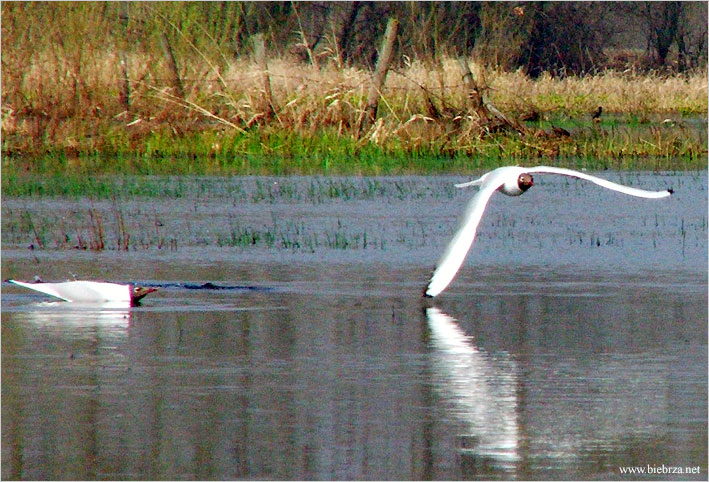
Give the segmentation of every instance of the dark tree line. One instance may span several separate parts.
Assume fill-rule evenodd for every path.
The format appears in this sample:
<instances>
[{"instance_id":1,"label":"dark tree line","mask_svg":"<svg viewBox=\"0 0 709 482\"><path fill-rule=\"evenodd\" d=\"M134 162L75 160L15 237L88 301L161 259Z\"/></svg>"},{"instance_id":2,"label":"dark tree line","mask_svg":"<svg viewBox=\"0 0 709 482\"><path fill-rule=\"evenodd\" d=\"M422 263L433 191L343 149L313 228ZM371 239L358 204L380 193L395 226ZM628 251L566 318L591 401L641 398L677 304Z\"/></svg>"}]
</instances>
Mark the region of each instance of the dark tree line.
<instances>
[{"instance_id":1,"label":"dark tree line","mask_svg":"<svg viewBox=\"0 0 709 482\"><path fill-rule=\"evenodd\" d=\"M677 50L677 63L680 71L698 65L701 60L706 61L707 23L706 3L698 5L687 4L677 1L672 2L642 2L638 5L629 6L641 20L645 32L649 50L655 53L655 64L660 67L666 65L673 44ZM693 25L692 20L700 21L703 25L703 29ZM699 15L692 19L695 12Z\"/></svg>"},{"instance_id":2,"label":"dark tree line","mask_svg":"<svg viewBox=\"0 0 709 482\"><path fill-rule=\"evenodd\" d=\"M482 63L506 69L522 68L534 78L544 72L559 75L592 73L608 66L609 51L635 51L642 64L635 67L684 70L705 65L707 54L707 2L385 2L355 1L350 2L226 2L216 5L204 4L203 9L220 8L219 23L230 15L232 19L232 31L223 36L232 40L236 56L248 45L245 38L257 32L266 33L272 50L299 55L304 61L316 56L333 58L345 65L374 66L378 43L389 17L396 17L401 24L397 45L398 55L430 62L443 55L473 55Z\"/></svg>"},{"instance_id":3,"label":"dark tree line","mask_svg":"<svg viewBox=\"0 0 709 482\"><path fill-rule=\"evenodd\" d=\"M3 33L16 17L36 17L32 42L41 42L47 21L71 24L70 16L81 16L82 9L101 9L101 22L111 27L105 31L114 44L147 51L167 43L184 55L199 49L217 62L250 55L253 35L263 34L269 54L293 56L305 62L337 62L342 65L373 67L376 62L377 50L389 18L397 18L400 26L397 38L395 58L434 62L446 55L471 55L480 63L503 69L523 69L533 77L547 71L553 75L584 74L635 62L627 67L681 71L707 65L707 2L388 2L362 1L340 2L223 2L109 2L84 5L67 2L4 2L3 7Z\"/></svg>"}]
</instances>

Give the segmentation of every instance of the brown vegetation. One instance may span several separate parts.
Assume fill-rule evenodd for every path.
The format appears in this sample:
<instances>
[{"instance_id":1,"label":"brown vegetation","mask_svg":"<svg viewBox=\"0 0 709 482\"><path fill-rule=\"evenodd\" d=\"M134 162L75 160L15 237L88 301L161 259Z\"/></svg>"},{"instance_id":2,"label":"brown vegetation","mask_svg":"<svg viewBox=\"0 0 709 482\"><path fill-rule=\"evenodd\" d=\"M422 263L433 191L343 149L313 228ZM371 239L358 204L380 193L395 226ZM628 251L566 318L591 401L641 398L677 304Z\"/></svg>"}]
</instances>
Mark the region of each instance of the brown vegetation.
<instances>
[{"instance_id":1,"label":"brown vegetation","mask_svg":"<svg viewBox=\"0 0 709 482\"><path fill-rule=\"evenodd\" d=\"M218 155L238 135L282 138L297 134L305 142L326 132L351 139L360 139L357 127L366 106L367 93L372 90L371 71L359 63L352 42L364 37L361 27L344 43L342 29L347 30L347 12L359 15L370 7L344 4L340 26L312 41L313 12L298 4L267 7L251 4L188 6L133 4L42 4L2 3L2 128L4 153L37 159L48 153L62 156L70 168L74 158L96 155L147 155L163 152L166 141L187 149L195 134L208 146L191 152L193 156ZM583 76L541 73L533 80L523 69L505 70L490 59L477 60L485 51L482 47L464 58L471 67L480 98L477 109L468 102L471 90L455 57L436 55L455 39L452 32L446 41L431 33L439 44L427 54L408 56L400 50L415 43L403 33L397 38L398 52L378 96L377 122L361 136L362 141L414 153L476 152L475 142L504 126L513 132L525 134L534 151L550 155L565 150L557 145L539 145L534 139L552 132L548 123L587 117L602 104L604 115L629 114L649 121L679 114L702 114L707 112L707 83L705 70L673 75L614 69ZM273 48L280 32L273 21L299 21L300 33L296 45L308 51L304 63L292 49ZM246 33L259 25L269 25L261 53L254 58L250 55L253 38ZM501 15L519 16L519 10L500 12L501 5L479 10L481 26ZM401 20L403 26L427 12L421 6L408 5ZM531 111L538 113L543 124L521 125L515 118ZM444 9L430 12L428 31L446 18ZM279 152L279 145L262 140L262 153ZM236 9L237 17L224 17L219 9ZM523 15L530 14L527 5L519 5ZM487 49L497 41L488 39Z\"/></svg>"}]
</instances>

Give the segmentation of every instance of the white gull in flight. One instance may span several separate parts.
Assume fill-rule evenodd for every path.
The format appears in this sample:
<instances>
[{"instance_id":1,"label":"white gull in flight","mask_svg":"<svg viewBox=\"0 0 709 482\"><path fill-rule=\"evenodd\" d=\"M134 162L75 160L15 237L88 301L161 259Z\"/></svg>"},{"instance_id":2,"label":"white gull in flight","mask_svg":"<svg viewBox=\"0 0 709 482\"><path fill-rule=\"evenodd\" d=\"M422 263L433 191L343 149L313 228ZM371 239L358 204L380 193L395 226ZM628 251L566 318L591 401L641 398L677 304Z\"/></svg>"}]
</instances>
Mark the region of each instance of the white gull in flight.
<instances>
[{"instance_id":1,"label":"white gull in flight","mask_svg":"<svg viewBox=\"0 0 709 482\"><path fill-rule=\"evenodd\" d=\"M532 174L554 174L568 176L592 182L605 188L633 196L654 199L667 197L674 193L672 189L660 191L648 191L622 185L580 172L569 169L541 166L527 168L514 166L498 168L473 181L456 185L456 187L480 186L479 190L471 199L462 217L457 231L440 259L424 292L424 296L434 297L441 293L451 282L462 264L473 243L477 229L487 204L493 193L499 191L510 196L519 196L534 185Z\"/></svg>"}]
</instances>

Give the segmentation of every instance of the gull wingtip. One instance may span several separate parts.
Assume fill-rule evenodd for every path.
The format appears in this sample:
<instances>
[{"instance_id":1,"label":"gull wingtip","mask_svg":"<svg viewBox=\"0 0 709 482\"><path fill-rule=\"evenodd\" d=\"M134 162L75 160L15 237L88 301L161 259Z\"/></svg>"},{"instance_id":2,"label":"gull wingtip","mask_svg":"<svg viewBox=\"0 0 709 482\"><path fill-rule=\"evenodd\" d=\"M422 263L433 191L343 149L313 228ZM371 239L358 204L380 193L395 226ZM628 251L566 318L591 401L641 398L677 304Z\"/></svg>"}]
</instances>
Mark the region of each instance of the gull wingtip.
<instances>
[{"instance_id":1,"label":"gull wingtip","mask_svg":"<svg viewBox=\"0 0 709 482\"><path fill-rule=\"evenodd\" d=\"M430 280L429 283L423 288L422 293L422 297L424 298L431 299L438 295L440 292L433 289L431 285L432 283Z\"/></svg>"}]
</instances>

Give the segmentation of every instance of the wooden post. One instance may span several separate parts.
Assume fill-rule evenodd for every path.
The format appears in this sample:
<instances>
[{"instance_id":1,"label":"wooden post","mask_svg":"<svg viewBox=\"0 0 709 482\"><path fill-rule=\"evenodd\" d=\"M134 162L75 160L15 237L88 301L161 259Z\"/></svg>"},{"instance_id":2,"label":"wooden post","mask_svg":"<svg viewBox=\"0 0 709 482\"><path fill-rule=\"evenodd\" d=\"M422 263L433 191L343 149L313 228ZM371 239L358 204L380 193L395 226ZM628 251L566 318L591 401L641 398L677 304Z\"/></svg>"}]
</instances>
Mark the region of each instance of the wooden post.
<instances>
[{"instance_id":1,"label":"wooden post","mask_svg":"<svg viewBox=\"0 0 709 482\"><path fill-rule=\"evenodd\" d=\"M267 121L275 116L275 110L273 102L272 92L265 51L265 42L263 34L259 33L253 37L254 56L261 73L263 86L263 96L267 111L266 111L265 115Z\"/></svg>"},{"instance_id":2,"label":"wooden post","mask_svg":"<svg viewBox=\"0 0 709 482\"><path fill-rule=\"evenodd\" d=\"M457 60L461 69L463 80L468 89L468 98L470 103L470 107L484 120L488 120L488 113L486 108L485 108L483 100L468 64L466 58L460 55Z\"/></svg>"},{"instance_id":3,"label":"wooden post","mask_svg":"<svg viewBox=\"0 0 709 482\"><path fill-rule=\"evenodd\" d=\"M393 49L396 38L399 23L396 18L391 18L388 22L387 27L379 54L379 58L376 67L371 87L368 94L366 107L360 116L357 127L356 137L359 138L362 132L369 128L375 122L377 107L381 92L393 54Z\"/></svg>"},{"instance_id":4,"label":"wooden post","mask_svg":"<svg viewBox=\"0 0 709 482\"><path fill-rule=\"evenodd\" d=\"M501 112L490 103L486 105L483 100L482 96L471 72L467 61L464 57L460 56L458 62L460 66L464 81L468 89L468 98L471 108L481 119L483 125L489 128L498 128L501 126L515 130L520 133L525 133L526 129L515 119L510 119Z\"/></svg>"}]
</instances>

